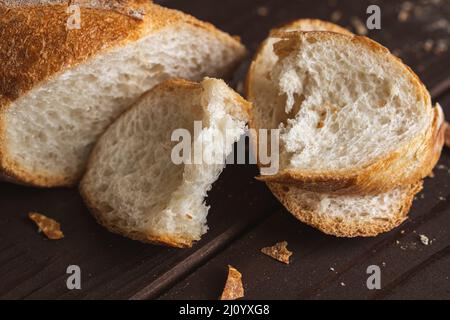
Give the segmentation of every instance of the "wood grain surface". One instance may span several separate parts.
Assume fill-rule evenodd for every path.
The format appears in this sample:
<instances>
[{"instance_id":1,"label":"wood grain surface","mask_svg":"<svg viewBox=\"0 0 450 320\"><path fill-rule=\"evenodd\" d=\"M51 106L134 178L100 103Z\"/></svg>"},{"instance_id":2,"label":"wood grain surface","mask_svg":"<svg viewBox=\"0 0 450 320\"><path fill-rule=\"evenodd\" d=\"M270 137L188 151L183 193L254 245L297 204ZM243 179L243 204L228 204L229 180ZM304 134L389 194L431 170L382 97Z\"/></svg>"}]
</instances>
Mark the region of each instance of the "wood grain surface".
<instances>
[{"instance_id":1,"label":"wood grain surface","mask_svg":"<svg viewBox=\"0 0 450 320\"><path fill-rule=\"evenodd\" d=\"M228 263L242 271L247 299L323 299L328 298L351 299L450 299L450 152L446 149L433 178L427 179L424 191L417 197L409 220L398 229L374 239L337 239L323 234L298 222L278 203L264 185L253 179L258 170L253 166L228 166L209 194L208 202L211 206L209 221L210 231L193 249L183 250L146 245L111 234L97 224L84 206L76 189L39 190L0 182L0 299L218 299L225 281ZM382 30L370 30L368 35L389 48L416 71L432 93L434 100L441 103L450 119L450 26L450 1L412 0L413 6L406 21L398 18L404 1L357 1L231 0L223 1L201 0L155 1L184 11L209 22L232 34L240 36L251 53L236 73L231 83L234 87L241 87L252 55L271 28L298 18L318 18L327 20L340 16L338 23L355 31L352 24L356 17L363 21L367 18L366 9L369 4L379 4L382 14ZM59 241L46 240L26 216L31 211L43 213L61 223L66 238ZM286 239L294 253L291 265L286 266L260 254L261 248ZM382 267L382 291L369 291L366 286L366 268L373 263ZM69 291L66 286L66 267L78 264L82 270L82 290ZM418 240L421 233L434 241L426 247Z\"/></svg>"}]
</instances>

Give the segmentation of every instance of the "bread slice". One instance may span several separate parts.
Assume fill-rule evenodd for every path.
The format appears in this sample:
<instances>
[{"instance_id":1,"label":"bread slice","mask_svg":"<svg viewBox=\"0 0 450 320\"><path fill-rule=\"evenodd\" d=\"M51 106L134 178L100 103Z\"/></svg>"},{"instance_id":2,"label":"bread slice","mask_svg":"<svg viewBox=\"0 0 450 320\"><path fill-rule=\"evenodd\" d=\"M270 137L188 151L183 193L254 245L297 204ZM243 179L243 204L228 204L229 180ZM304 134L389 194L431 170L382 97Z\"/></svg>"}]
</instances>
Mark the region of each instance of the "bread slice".
<instances>
[{"instance_id":1,"label":"bread slice","mask_svg":"<svg viewBox=\"0 0 450 320\"><path fill-rule=\"evenodd\" d=\"M207 231L206 220L209 207L204 204L206 195L224 167L224 155L230 154L234 144L245 131L250 105L221 80L205 79L201 84L180 80L170 80L159 85L142 97L140 101L118 119L102 136L94 149L89 161L87 171L80 185L81 193L87 205L99 222L110 230L136 240L179 247L189 247ZM171 157L174 147L179 144L170 140L174 130L181 128L187 129L195 139L196 152L201 155L198 147L203 139L204 160L180 165L174 164ZM194 121L203 121L203 130L196 136L194 130ZM213 155L217 161L210 161Z\"/></svg>"},{"instance_id":2,"label":"bread slice","mask_svg":"<svg viewBox=\"0 0 450 320\"><path fill-rule=\"evenodd\" d=\"M43 187L71 186L77 183L84 171L87 158L96 140L109 124L138 99L141 94L167 79L178 77L199 81L205 76L222 77L229 75L245 55L246 50L238 40L218 30L209 24L177 11L164 8L144 0L134 0L124 2L142 15L129 15L126 7L119 10L81 7L81 29L67 30L67 4L53 4L0 6L0 121L0 171L2 175L22 183Z\"/></svg>"},{"instance_id":3,"label":"bread slice","mask_svg":"<svg viewBox=\"0 0 450 320\"><path fill-rule=\"evenodd\" d=\"M324 32L283 32L279 30L275 33L280 39L274 46L275 50L271 51L263 46L256 57L249 72L247 87L249 100L254 104L251 126L255 128L281 129L280 142L280 171L277 175L260 177L262 181L292 184L310 191L339 194L377 194L389 191L396 187L414 184L429 174L436 163L428 161L433 154L435 129L433 125L438 111L432 108L429 93L414 73L385 48L368 38L327 31L323 26Z\"/></svg>"}]
</instances>

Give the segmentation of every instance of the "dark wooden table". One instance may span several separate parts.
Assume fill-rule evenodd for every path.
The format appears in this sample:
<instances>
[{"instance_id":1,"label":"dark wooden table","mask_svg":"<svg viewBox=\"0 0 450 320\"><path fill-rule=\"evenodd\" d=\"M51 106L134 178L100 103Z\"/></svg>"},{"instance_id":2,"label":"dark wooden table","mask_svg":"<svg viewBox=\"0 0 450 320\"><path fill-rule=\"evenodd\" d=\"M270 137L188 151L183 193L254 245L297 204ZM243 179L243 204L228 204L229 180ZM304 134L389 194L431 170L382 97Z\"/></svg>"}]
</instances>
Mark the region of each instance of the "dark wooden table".
<instances>
[{"instance_id":1,"label":"dark wooden table","mask_svg":"<svg viewBox=\"0 0 450 320\"><path fill-rule=\"evenodd\" d=\"M424 192L417 197L409 220L396 230L373 239L337 239L323 234L296 221L277 202L264 185L254 180L257 170L254 166L228 166L209 195L208 201L212 206L209 217L210 231L193 249L182 250L146 245L113 235L94 222L75 189L41 190L0 183L0 299L41 299L45 298L68 299L218 299L225 281L228 263L242 271L247 299L315 299L319 298L362 299L450 299L450 151L446 149L433 178L427 179ZM337 23L352 28L352 18L367 19L366 9L369 4L378 4L382 12L382 29L370 31L369 36L387 46L416 71L431 91L434 100L440 102L450 118L450 31L450 1L423 0L411 2L413 6L406 21L399 16L403 1L366 1L344 0L335 1L253 0L171 0L159 2L192 14L242 38L252 54L271 28L297 18L329 19L342 16ZM67 238L56 242L45 240L27 218L28 211L42 212L60 221ZM261 248L286 239L294 255L290 266L285 266L259 253ZM70 265L80 265L82 272L82 290L69 291L66 286L66 268ZM374 264L382 267L382 291L368 291L366 268ZM243 81L250 57L235 74L232 84L236 86ZM418 240L421 233L434 241L426 247Z\"/></svg>"}]
</instances>

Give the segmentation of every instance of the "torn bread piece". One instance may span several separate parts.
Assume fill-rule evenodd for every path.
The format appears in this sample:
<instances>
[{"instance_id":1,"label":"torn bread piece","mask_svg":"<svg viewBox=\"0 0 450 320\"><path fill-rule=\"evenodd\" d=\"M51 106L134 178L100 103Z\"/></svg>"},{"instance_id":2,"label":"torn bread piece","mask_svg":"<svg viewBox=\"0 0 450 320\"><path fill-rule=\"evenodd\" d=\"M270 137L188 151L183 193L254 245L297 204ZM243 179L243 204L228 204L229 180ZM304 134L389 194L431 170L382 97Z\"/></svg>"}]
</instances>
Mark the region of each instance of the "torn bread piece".
<instances>
[{"instance_id":1,"label":"torn bread piece","mask_svg":"<svg viewBox=\"0 0 450 320\"><path fill-rule=\"evenodd\" d=\"M316 193L302 189L301 187L276 183L268 183L269 187L275 195L292 214L300 220L328 234L342 237L373 236L393 229L405 220L415 194L421 190L422 183L418 182L413 184L383 193L371 195L351 196ZM284 117L283 98L277 96L275 88L271 83L270 73L278 59L273 50L273 45L277 40L269 37L264 43L253 61L247 82L247 93L254 106L252 110L252 126L257 128L258 123L268 124L269 128L275 128L280 118ZM413 171L424 162L428 162L432 167L438 161L442 148L442 131L443 115L442 110L438 104L435 109L434 118L429 143L422 143L421 151L415 155L417 160L409 165L409 170ZM337 32L351 35L351 33L331 23L314 20L301 19L284 28L276 29L272 34L288 31L326 31ZM275 106L269 113L260 113L261 107L266 103L270 103ZM399 164L398 171L402 168L401 162L396 162ZM386 173L386 179L390 178Z\"/></svg>"},{"instance_id":2,"label":"torn bread piece","mask_svg":"<svg viewBox=\"0 0 450 320\"><path fill-rule=\"evenodd\" d=\"M65 237L61 229L60 224L56 221L41 214L33 212L30 212L28 215L31 220L38 226L39 230L39 232L43 232L48 239L53 240L59 240Z\"/></svg>"},{"instance_id":3,"label":"torn bread piece","mask_svg":"<svg viewBox=\"0 0 450 320\"><path fill-rule=\"evenodd\" d=\"M209 208L205 203L205 198L212 185L218 178L225 165L225 157L232 152L234 143L245 133L250 105L221 80L206 78L201 84L182 80L169 80L156 87L142 97L138 103L120 117L102 136L94 149L89 161L87 171L80 185L80 191L87 205L100 223L113 232L121 234L132 239L178 247L189 247L207 231L206 219ZM187 133L192 140L188 142L187 147L193 147L187 160L180 164L175 164L173 156L180 154L175 147L180 145L178 135L173 139L173 133ZM202 121L200 131L196 133L194 121ZM199 161L193 159L198 153L201 149ZM190 150L182 150L185 154Z\"/></svg>"},{"instance_id":4,"label":"torn bread piece","mask_svg":"<svg viewBox=\"0 0 450 320\"><path fill-rule=\"evenodd\" d=\"M232 266L228 266L228 275L226 283L222 294L220 298L220 300L236 300L244 297L244 289L242 281L242 276L240 272Z\"/></svg>"},{"instance_id":5,"label":"torn bread piece","mask_svg":"<svg viewBox=\"0 0 450 320\"><path fill-rule=\"evenodd\" d=\"M288 242L284 241L279 243L278 243L271 247L266 247L262 249L261 250L262 253L276 260L285 264L289 265L290 261L290 257L291 257L293 253L287 249Z\"/></svg>"},{"instance_id":6,"label":"torn bread piece","mask_svg":"<svg viewBox=\"0 0 450 320\"><path fill-rule=\"evenodd\" d=\"M251 127L258 129L280 129L280 170L278 174L260 177L262 181L293 184L310 191L339 194L375 194L388 191L398 186L413 184L428 175L435 163L427 161L433 149L433 121L437 111L431 107L431 100L428 91L413 72L385 48L367 38L335 32L322 27L319 31L302 32L298 31L283 32L278 28L273 52L263 46L256 57L248 74L247 89L249 100L253 103Z\"/></svg>"},{"instance_id":7,"label":"torn bread piece","mask_svg":"<svg viewBox=\"0 0 450 320\"><path fill-rule=\"evenodd\" d=\"M144 0L121 1L120 12L126 12L126 8L146 12L138 19L116 11L117 5L112 8L102 6L86 7L84 0L80 10L82 19L80 29L67 29L67 3L55 4L41 2L35 5L0 6L0 122L0 174L10 181L42 187L75 186L85 170L86 162L96 140L116 118L138 100L142 94L156 85L170 78L182 78L199 81L205 76L218 77L228 77L246 54L245 48L238 40L208 24L175 10L165 8Z\"/></svg>"}]
</instances>

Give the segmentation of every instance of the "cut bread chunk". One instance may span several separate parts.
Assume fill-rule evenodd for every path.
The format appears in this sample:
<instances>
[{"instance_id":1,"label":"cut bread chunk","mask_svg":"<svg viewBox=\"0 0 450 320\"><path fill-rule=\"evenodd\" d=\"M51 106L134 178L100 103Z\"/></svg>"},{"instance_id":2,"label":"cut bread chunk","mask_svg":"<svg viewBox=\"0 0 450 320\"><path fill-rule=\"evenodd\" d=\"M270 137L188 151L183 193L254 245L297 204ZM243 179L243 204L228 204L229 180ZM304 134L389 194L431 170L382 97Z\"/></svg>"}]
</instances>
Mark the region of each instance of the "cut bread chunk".
<instances>
[{"instance_id":1,"label":"cut bread chunk","mask_svg":"<svg viewBox=\"0 0 450 320\"><path fill-rule=\"evenodd\" d=\"M414 73L384 47L367 38L337 31L336 27L329 31L325 24L320 24L320 31L295 31L285 32L278 30L273 33L279 40L270 40L274 48L271 52L267 47L269 39L258 53L249 72L247 86L249 100L254 104L251 117L251 127L258 129L280 129L280 169L277 175L259 177L262 181L292 184L309 191L338 194L380 194L401 186L412 185L429 174L436 163L428 161L433 155L435 135L438 128L436 120L439 111L432 108L429 93ZM297 28L301 28L302 23L297 21Z\"/></svg>"},{"instance_id":2,"label":"cut bread chunk","mask_svg":"<svg viewBox=\"0 0 450 320\"><path fill-rule=\"evenodd\" d=\"M372 237L391 230L397 227L406 220L415 195L422 190L422 182L404 187L400 187L388 192L375 195L360 196L356 195L333 195L306 191L292 185L284 185L276 183L268 183L269 188L285 207L299 220L327 234L342 237Z\"/></svg>"},{"instance_id":3,"label":"cut bread chunk","mask_svg":"<svg viewBox=\"0 0 450 320\"><path fill-rule=\"evenodd\" d=\"M222 81L207 78L201 84L180 80L170 80L157 86L141 98L139 102L115 121L101 137L95 147L88 163L88 168L80 186L81 193L87 205L100 223L112 231L136 240L179 247L189 247L207 231L206 220L209 207L205 205L205 196L225 166L225 158L232 152L233 146L245 132L250 105ZM193 138L191 156L203 154L203 161L186 161L179 165L173 161L172 152L178 144L171 139L175 129L187 129ZM203 129L197 135L194 130L194 121L202 121Z\"/></svg>"},{"instance_id":4,"label":"cut bread chunk","mask_svg":"<svg viewBox=\"0 0 450 320\"><path fill-rule=\"evenodd\" d=\"M205 76L224 77L230 74L247 52L238 40L190 16L177 11L163 8L148 1L134 0L126 3L144 15L138 18L114 10L81 7L81 30L66 29L67 4L48 4L6 7L0 5L0 106L0 170L4 176L22 183L43 187L72 186L81 178L88 156L100 134L143 93L165 80L178 77L199 81Z\"/></svg>"},{"instance_id":5,"label":"cut bread chunk","mask_svg":"<svg viewBox=\"0 0 450 320\"><path fill-rule=\"evenodd\" d=\"M337 195L307 191L296 185L268 182L268 187L286 208L299 220L328 234L341 237L364 237L375 236L380 233L389 231L398 226L406 219L414 197L422 189L422 182L417 182L382 193L371 195ZM413 172L417 171L417 167L427 162L429 167L433 167L439 159L443 143L443 113L441 108L438 104L435 109L434 121L431 127L429 143L421 143L418 153L413 149L395 163L399 171L404 170L402 166L409 166L405 169ZM263 105L267 101L274 101L272 95L264 96L265 92L274 88L270 83L270 77L264 77L274 66L278 58L271 47L276 40L269 38L261 48L252 65L252 72L249 73L248 92L255 105ZM294 28L287 26L288 30L321 31L331 31L349 34L348 31L339 31L339 27L332 24L315 20L299 20L292 24ZM379 175L380 184L394 174L396 169L392 165L391 170ZM277 115L271 114L272 119L267 119L266 123L278 123L271 120ZM253 117L265 117L265 114L260 115L254 110ZM287 31L282 29L276 29L272 34ZM276 107L282 108L282 104Z\"/></svg>"}]
</instances>

